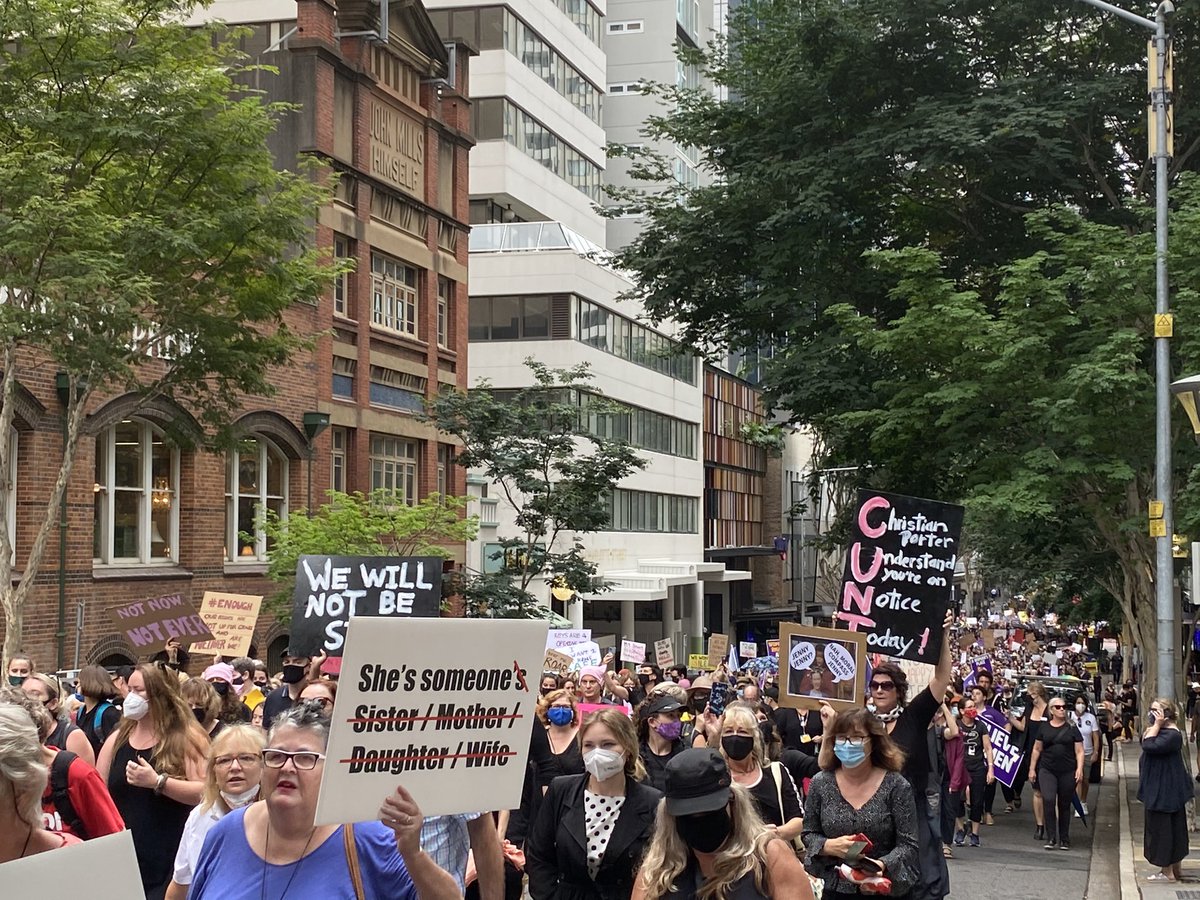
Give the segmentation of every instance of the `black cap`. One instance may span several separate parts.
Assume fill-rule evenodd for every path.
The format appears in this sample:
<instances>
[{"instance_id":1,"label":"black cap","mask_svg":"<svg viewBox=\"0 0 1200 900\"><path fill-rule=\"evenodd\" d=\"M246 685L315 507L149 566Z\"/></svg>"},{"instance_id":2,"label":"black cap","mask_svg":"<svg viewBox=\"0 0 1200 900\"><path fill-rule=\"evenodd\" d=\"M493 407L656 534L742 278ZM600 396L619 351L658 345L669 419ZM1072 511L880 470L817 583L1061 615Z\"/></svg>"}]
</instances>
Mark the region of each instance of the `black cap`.
<instances>
[{"instance_id":1,"label":"black cap","mask_svg":"<svg viewBox=\"0 0 1200 900\"><path fill-rule=\"evenodd\" d=\"M663 693L649 701L642 714L646 717L662 713L682 710L684 706L680 702L669 694Z\"/></svg>"},{"instance_id":2,"label":"black cap","mask_svg":"<svg viewBox=\"0 0 1200 900\"><path fill-rule=\"evenodd\" d=\"M671 759L665 767L666 784L665 792L666 812L673 816L683 816L714 811L727 805L731 792L731 778L725 760L716 750L705 748L686 749Z\"/></svg>"}]
</instances>

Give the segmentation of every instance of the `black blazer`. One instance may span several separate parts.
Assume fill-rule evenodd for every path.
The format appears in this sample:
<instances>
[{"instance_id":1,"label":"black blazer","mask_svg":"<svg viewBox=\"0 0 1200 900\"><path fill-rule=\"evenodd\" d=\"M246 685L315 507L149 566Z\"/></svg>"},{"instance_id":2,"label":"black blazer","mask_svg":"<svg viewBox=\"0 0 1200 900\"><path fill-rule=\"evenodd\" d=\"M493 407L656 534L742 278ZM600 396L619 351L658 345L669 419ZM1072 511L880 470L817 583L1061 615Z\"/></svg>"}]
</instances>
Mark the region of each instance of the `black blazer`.
<instances>
[{"instance_id":1,"label":"black blazer","mask_svg":"<svg viewBox=\"0 0 1200 900\"><path fill-rule=\"evenodd\" d=\"M532 900L628 900L643 853L651 838L661 791L630 779L626 783L626 796L594 882L588 876L585 825L584 794L589 775L560 776L551 783L526 842L526 868L529 878L529 892Z\"/></svg>"},{"instance_id":2,"label":"black blazer","mask_svg":"<svg viewBox=\"0 0 1200 900\"><path fill-rule=\"evenodd\" d=\"M804 742L801 737L806 734L812 739L822 736L823 727L818 710L806 710L807 719L805 723L801 723L799 712L795 709L781 707L775 710L775 723L785 747L816 755L820 743Z\"/></svg>"}]
</instances>

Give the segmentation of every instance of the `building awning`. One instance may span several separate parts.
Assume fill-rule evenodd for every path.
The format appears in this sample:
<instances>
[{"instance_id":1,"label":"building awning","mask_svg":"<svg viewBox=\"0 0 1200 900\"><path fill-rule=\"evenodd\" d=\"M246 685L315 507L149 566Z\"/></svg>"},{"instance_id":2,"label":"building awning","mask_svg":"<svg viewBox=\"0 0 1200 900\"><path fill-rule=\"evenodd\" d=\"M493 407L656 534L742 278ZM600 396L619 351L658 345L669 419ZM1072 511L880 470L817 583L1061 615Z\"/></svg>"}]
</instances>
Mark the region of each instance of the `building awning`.
<instances>
[{"instance_id":1,"label":"building awning","mask_svg":"<svg viewBox=\"0 0 1200 900\"><path fill-rule=\"evenodd\" d=\"M781 551L773 546L763 545L711 548L705 549L705 560L714 561L742 557L769 556L779 556Z\"/></svg>"},{"instance_id":2,"label":"building awning","mask_svg":"<svg viewBox=\"0 0 1200 900\"><path fill-rule=\"evenodd\" d=\"M789 604L779 607L761 606L757 605L748 610L739 611L735 610L730 612L730 620L736 622L758 621L762 622L777 621L787 621L802 622L802 614L799 606Z\"/></svg>"}]
</instances>

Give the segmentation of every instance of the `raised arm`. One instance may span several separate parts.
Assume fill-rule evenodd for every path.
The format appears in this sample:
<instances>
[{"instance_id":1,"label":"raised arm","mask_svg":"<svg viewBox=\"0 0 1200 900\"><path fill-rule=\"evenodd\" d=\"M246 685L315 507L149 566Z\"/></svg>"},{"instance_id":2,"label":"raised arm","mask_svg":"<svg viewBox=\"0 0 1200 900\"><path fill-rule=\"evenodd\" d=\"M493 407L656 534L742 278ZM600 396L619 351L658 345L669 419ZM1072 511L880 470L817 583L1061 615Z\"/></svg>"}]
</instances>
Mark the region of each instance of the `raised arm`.
<instances>
[{"instance_id":1,"label":"raised arm","mask_svg":"<svg viewBox=\"0 0 1200 900\"><path fill-rule=\"evenodd\" d=\"M951 642L949 638L950 629L953 623L953 611L948 609L942 625L943 635L941 654L929 684L929 689L935 698L943 699L947 689L951 685L953 670L953 662Z\"/></svg>"}]
</instances>

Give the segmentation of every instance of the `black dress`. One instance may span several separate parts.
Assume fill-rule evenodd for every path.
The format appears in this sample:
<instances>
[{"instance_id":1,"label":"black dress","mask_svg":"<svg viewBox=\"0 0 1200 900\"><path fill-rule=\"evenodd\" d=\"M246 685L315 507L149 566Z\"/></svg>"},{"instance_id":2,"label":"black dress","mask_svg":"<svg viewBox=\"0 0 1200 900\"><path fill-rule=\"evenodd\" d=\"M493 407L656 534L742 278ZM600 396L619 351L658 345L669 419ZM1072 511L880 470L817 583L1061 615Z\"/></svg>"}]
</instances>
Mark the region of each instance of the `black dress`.
<instances>
[{"instance_id":1,"label":"black dress","mask_svg":"<svg viewBox=\"0 0 1200 900\"><path fill-rule=\"evenodd\" d=\"M705 883L694 856L689 855L688 866L673 883L669 895L672 900L694 900ZM759 891L753 871L740 878L729 887L725 895L726 900L770 900L769 887L764 884L765 893Z\"/></svg>"},{"instance_id":2,"label":"black dress","mask_svg":"<svg viewBox=\"0 0 1200 900\"><path fill-rule=\"evenodd\" d=\"M148 761L154 749L136 750L127 742L116 747L107 782L109 792L128 829L132 832L141 877L147 900L161 900L172 879L175 858L184 828L193 808L162 795L156 795L153 790L130 785L126 779L126 765L140 757Z\"/></svg>"}]
</instances>

